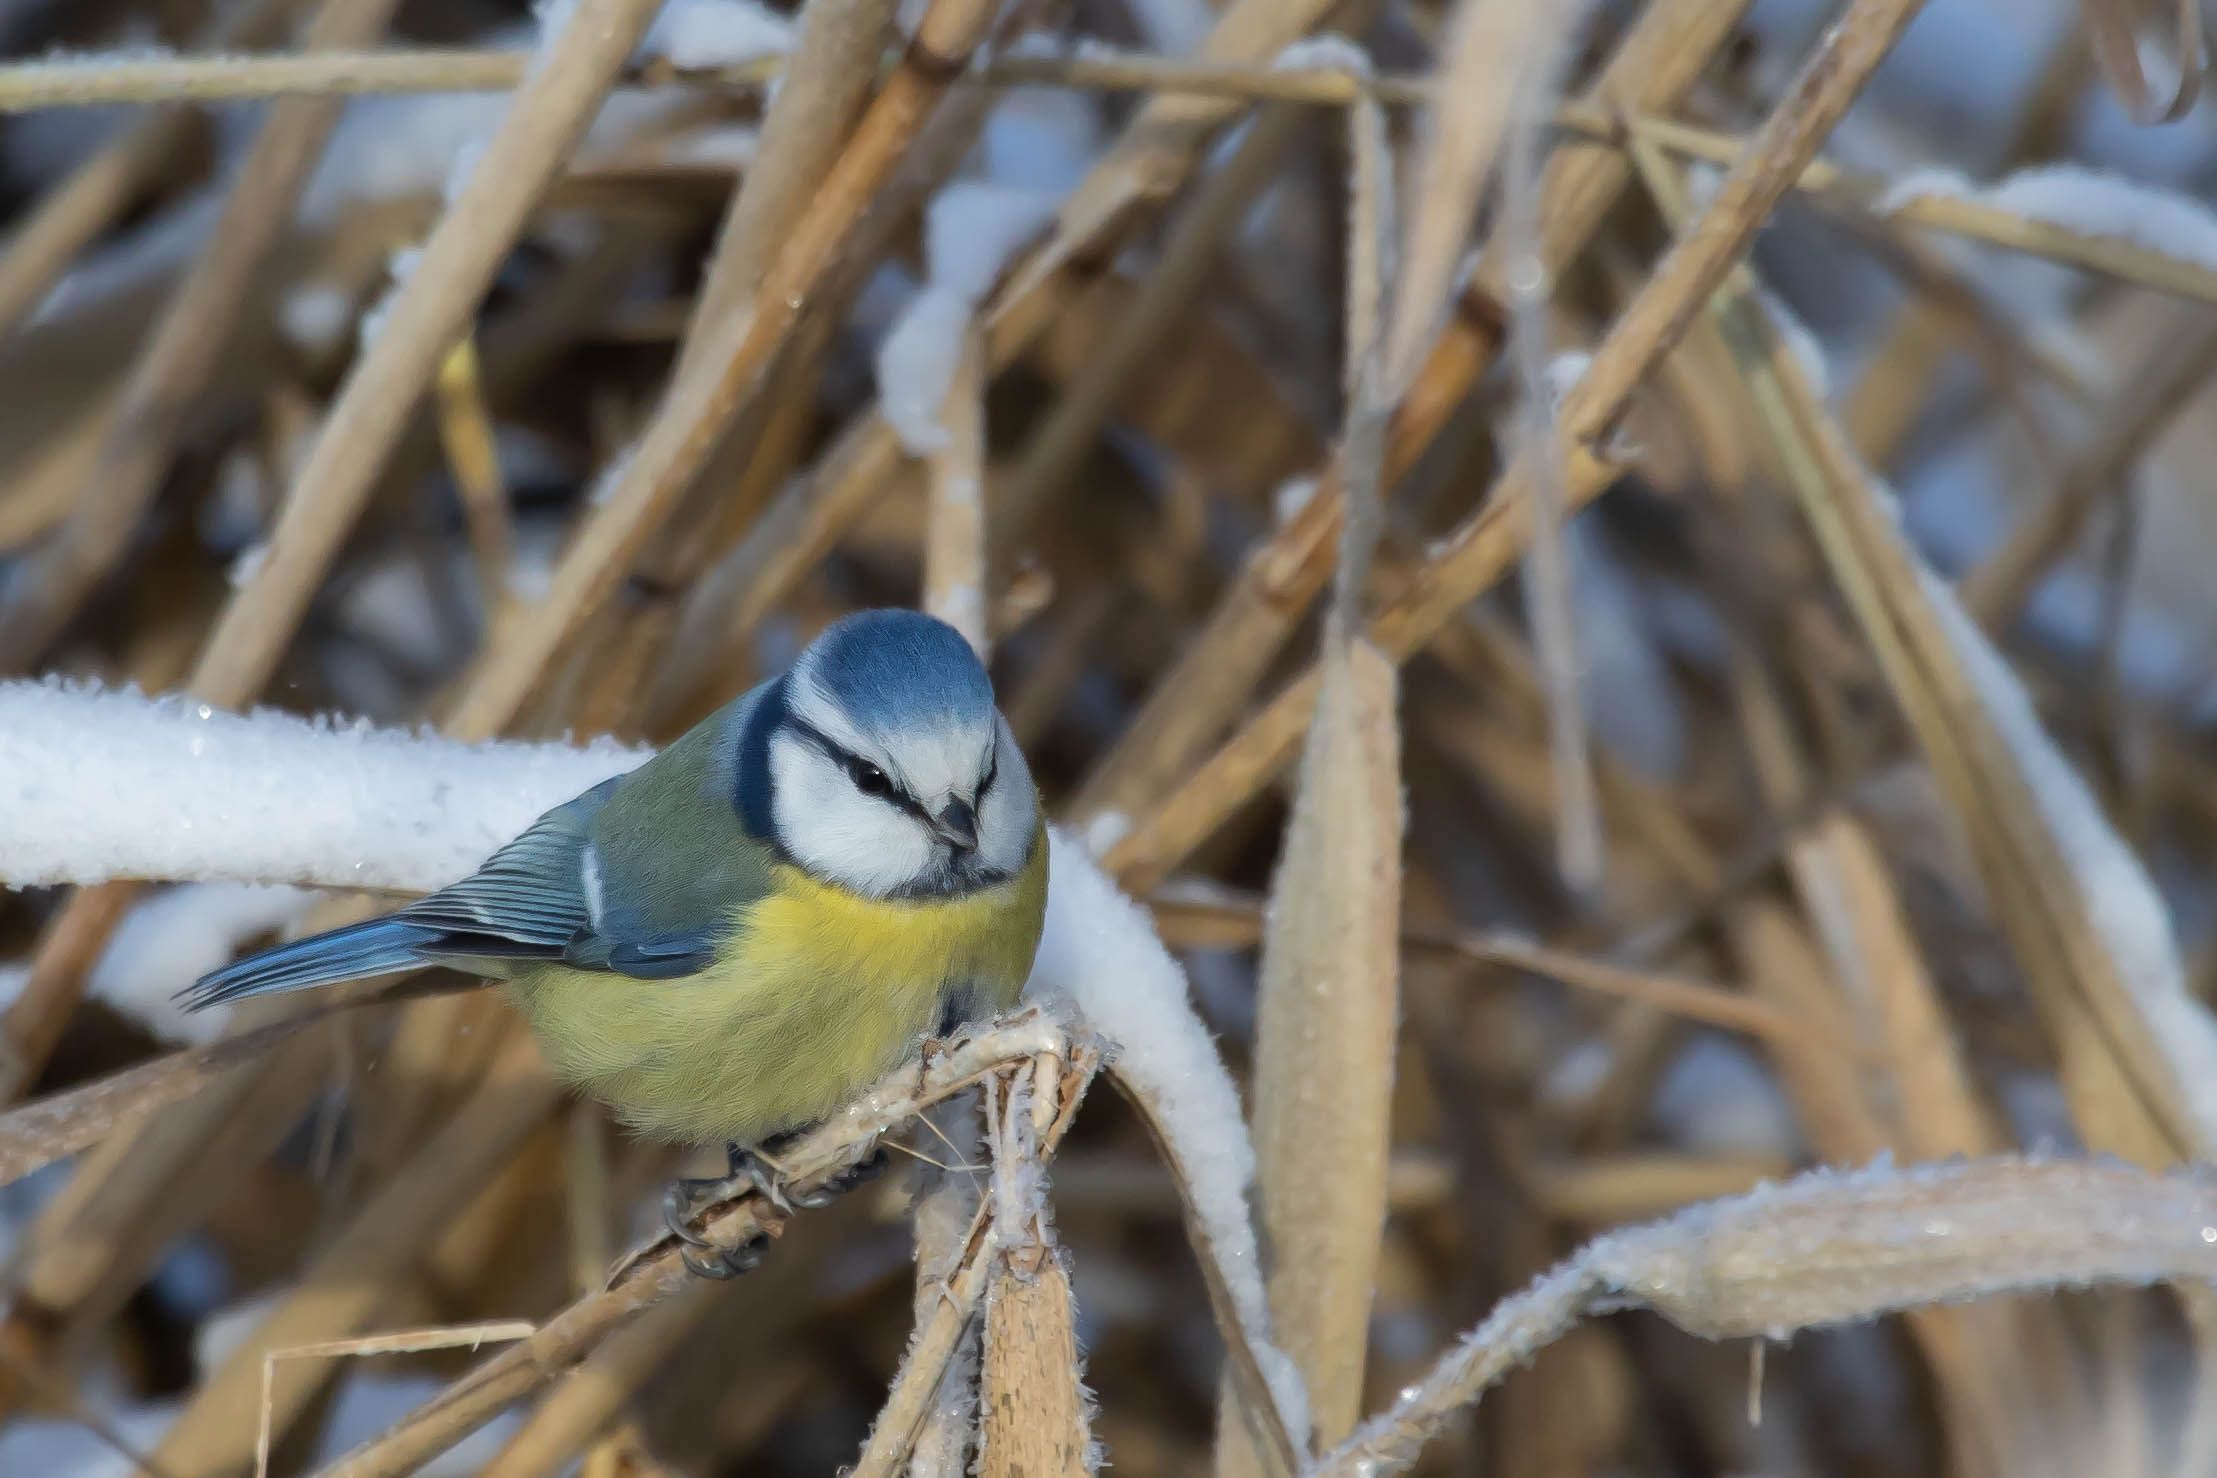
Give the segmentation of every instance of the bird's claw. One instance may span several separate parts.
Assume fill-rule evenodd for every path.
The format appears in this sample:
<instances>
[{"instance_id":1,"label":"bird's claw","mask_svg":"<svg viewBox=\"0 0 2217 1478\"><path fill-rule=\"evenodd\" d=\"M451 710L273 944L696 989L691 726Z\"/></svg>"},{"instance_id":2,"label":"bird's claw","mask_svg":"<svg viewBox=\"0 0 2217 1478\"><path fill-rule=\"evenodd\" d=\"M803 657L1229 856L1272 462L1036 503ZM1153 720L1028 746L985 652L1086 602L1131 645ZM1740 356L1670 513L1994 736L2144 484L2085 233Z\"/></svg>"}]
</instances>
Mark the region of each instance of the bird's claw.
<instances>
[{"instance_id":1,"label":"bird's claw","mask_svg":"<svg viewBox=\"0 0 2217 1478\"><path fill-rule=\"evenodd\" d=\"M753 1270L761 1261L767 1250L769 1237L760 1234L737 1247L727 1248L700 1239L696 1244L711 1249L707 1257L696 1259L689 1250L680 1249L680 1258L687 1271L696 1276L717 1281L726 1281Z\"/></svg>"},{"instance_id":2,"label":"bird's claw","mask_svg":"<svg viewBox=\"0 0 2217 1478\"><path fill-rule=\"evenodd\" d=\"M697 1260L690 1251L680 1252L687 1269L697 1275L722 1281L749 1270L762 1260L769 1238L759 1235L736 1249L724 1247L693 1226L698 1214L751 1188L782 1213L826 1207L840 1195L882 1174L889 1162L882 1147L855 1164L825 1179L816 1189L803 1193L791 1188L785 1176L766 1157L736 1145L727 1146L728 1172L725 1176L673 1180L663 1192L663 1222L670 1234L686 1247L706 1254Z\"/></svg>"}]
</instances>

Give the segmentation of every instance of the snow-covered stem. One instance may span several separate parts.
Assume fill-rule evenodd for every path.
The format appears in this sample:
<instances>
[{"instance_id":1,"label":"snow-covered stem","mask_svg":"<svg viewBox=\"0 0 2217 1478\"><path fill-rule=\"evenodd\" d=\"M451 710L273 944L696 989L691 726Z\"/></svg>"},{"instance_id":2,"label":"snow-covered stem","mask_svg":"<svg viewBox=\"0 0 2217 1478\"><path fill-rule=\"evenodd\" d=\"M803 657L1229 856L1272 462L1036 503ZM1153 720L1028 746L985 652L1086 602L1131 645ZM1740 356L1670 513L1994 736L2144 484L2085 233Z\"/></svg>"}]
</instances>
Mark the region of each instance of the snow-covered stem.
<instances>
[{"instance_id":1,"label":"snow-covered stem","mask_svg":"<svg viewBox=\"0 0 2217 1478\"><path fill-rule=\"evenodd\" d=\"M1457 1412L1592 1313L1628 1306L1649 1308L1690 1333L1713 1340L1782 1338L1795 1331L1866 1320L1902 1310L1999 1294L2207 1279L2217 1273L2217 1185L2197 1171L2154 1176L2117 1162L2010 1157L1898 1170L1817 1171L1745 1196L1696 1206L1651 1225L1604 1236L1505 1301L1391 1407L1316 1464L1317 1478L1365 1478L1402 1471Z\"/></svg>"},{"instance_id":2,"label":"snow-covered stem","mask_svg":"<svg viewBox=\"0 0 2217 1478\"><path fill-rule=\"evenodd\" d=\"M20 887L130 879L291 884L423 892L456 880L547 809L644 760L648 752L603 741L587 746L500 743L467 745L431 736L261 712L242 715L179 696L155 698L51 680L0 684L0 771L10 792L9 825L0 842L0 883Z\"/></svg>"}]
</instances>

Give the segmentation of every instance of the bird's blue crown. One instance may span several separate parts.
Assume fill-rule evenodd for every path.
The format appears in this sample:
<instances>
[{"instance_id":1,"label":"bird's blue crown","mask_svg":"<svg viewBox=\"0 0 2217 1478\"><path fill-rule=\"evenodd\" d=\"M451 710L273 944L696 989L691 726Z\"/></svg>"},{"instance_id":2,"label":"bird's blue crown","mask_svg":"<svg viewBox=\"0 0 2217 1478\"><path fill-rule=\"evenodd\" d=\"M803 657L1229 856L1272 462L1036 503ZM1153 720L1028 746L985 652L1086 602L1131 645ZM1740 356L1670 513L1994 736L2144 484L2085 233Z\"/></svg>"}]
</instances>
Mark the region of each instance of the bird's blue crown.
<instances>
[{"instance_id":1,"label":"bird's blue crown","mask_svg":"<svg viewBox=\"0 0 2217 1478\"><path fill-rule=\"evenodd\" d=\"M883 609L852 615L827 628L812 646L809 664L812 679L854 722L877 735L922 725L980 726L990 723L995 701L989 677L969 644L953 627L931 616L911 610Z\"/></svg>"}]
</instances>

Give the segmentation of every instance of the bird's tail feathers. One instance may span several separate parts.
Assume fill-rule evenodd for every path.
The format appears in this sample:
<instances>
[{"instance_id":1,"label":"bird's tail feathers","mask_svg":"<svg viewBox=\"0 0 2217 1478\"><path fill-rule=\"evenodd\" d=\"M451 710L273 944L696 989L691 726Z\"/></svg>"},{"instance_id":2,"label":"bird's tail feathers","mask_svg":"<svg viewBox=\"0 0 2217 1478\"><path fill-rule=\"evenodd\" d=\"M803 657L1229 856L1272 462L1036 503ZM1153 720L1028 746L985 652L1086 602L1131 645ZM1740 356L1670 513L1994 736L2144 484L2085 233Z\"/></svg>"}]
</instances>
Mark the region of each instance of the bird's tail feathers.
<instances>
[{"instance_id":1,"label":"bird's tail feathers","mask_svg":"<svg viewBox=\"0 0 2217 1478\"><path fill-rule=\"evenodd\" d=\"M188 1011L248 997L292 991L392 972L429 963L434 956L431 948L443 934L437 929L387 916L273 947L206 975L177 995Z\"/></svg>"}]
</instances>

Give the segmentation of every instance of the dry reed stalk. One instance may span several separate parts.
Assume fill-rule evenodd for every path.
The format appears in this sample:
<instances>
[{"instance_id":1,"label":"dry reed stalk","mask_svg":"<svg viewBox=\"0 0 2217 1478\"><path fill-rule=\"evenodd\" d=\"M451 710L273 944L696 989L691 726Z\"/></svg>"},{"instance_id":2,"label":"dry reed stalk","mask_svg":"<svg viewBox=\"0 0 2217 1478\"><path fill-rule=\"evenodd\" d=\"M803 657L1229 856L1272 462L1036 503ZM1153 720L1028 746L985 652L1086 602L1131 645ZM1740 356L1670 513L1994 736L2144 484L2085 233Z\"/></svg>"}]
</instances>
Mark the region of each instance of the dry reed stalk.
<instances>
[{"instance_id":1,"label":"dry reed stalk","mask_svg":"<svg viewBox=\"0 0 2217 1478\"><path fill-rule=\"evenodd\" d=\"M2081 0L2080 9L2094 58L2109 85L2136 123L2148 124L2168 123L2181 117L2195 102L2208 61L2202 8L2191 0L2177 0L2173 8L2175 58L2164 58L2163 66L2174 70L2175 81L2161 93L2149 82L2149 57L2144 50L2138 13L2149 7L2138 0Z\"/></svg>"},{"instance_id":2,"label":"dry reed stalk","mask_svg":"<svg viewBox=\"0 0 2217 1478\"><path fill-rule=\"evenodd\" d=\"M1972 845L1996 915L2062 1057L2061 1076L2074 1118L2088 1142L2158 1164L2202 1152L2212 1131L2188 1081L2190 1051L2174 1034L2202 1030L2200 1023L2153 1019L2158 1010L2196 1010L2182 994L2175 1004L2155 998L2173 988L2120 956L2121 946L2102 931L2116 902L2099 896L2071 852L2093 839L2065 834L2055 813L2043 810L2036 787L2059 784L2028 748L2048 741L2015 730L2036 720L2002 714L1994 705L2008 701L1973 664L2000 660L1973 648L1979 641L1966 616L1942 608L1925 572L1793 356L1779 347L1778 328L1753 292L1751 275L1741 268L1721 288L1714 309L1748 384L1750 396L1788 471L1787 483ZM1965 1356L1954 1383L1967 1385L1973 1368ZM2199 1354L2205 1371L2217 1356L2205 1347ZM2197 1402L2197 1429L2208 1411Z\"/></svg>"},{"instance_id":3,"label":"dry reed stalk","mask_svg":"<svg viewBox=\"0 0 2217 1478\"><path fill-rule=\"evenodd\" d=\"M1843 400L1843 421L1859 453L1873 467L1884 469L1926 409L1939 372L1952 359L1953 341L1961 329L1950 297L1922 294L1894 312ZM2084 80L2075 64L2082 55L2075 36L2061 33L2049 47L2039 83L2022 103L1994 157L2004 167L2056 154L2054 133L2076 103ZM1982 305L1966 292L1962 306L1974 313Z\"/></svg>"},{"instance_id":4,"label":"dry reed stalk","mask_svg":"<svg viewBox=\"0 0 2217 1478\"><path fill-rule=\"evenodd\" d=\"M0 1185L9 1184L101 1141L163 1107L192 1096L237 1067L260 1059L278 1044L338 1014L391 999L382 993L301 1012L196 1047L180 1050L0 1114Z\"/></svg>"},{"instance_id":5,"label":"dry reed stalk","mask_svg":"<svg viewBox=\"0 0 2217 1478\"><path fill-rule=\"evenodd\" d=\"M799 223L807 201L837 157L865 107L897 8L886 0L815 0L802 9L794 51L779 73L779 90L765 117L755 159L733 197L691 311L675 377L698 366L713 325L750 305L777 256L779 240Z\"/></svg>"},{"instance_id":6,"label":"dry reed stalk","mask_svg":"<svg viewBox=\"0 0 2217 1478\"><path fill-rule=\"evenodd\" d=\"M1327 656L1325 681L1266 921L1258 999L1253 1114L1260 1227L1272 1254L1268 1285L1274 1329L1306 1378L1317 1441L1327 1445L1341 1440L1359 1415L1368 1328L1384 1218L1396 1024L1402 816L1393 669L1387 660L1359 639ZM1231 1423L1221 1435L1218 1472L1258 1471L1239 1424ZM1312 1189L1325 1176L1335 1187L1321 1204Z\"/></svg>"},{"instance_id":7,"label":"dry reed stalk","mask_svg":"<svg viewBox=\"0 0 2217 1478\"><path fill-rule=\"evenodd\" d=\"M0 1102L12 1103L24 1096L40 1076L79 1003L89 971L118 923L143 891L137 884L123 883L76 891L69 897L42 932L21 989L0 1015Z\"/></svg>"},{"instance_id":8,"label":"dry reed stalk","mask_svg":"<svg viewBox=\"0 0 2217 1478\"><path fill-rule=\"evenodd\" d=\"M557 650L622 579L627 568L703 467L735 409L756 393L768 368L802 324L803 314L823 311L817 296L842 263L851 233L908 154L928 116L993 26L997 8L983 0L934 0L901 66L879 91L772 258L747 312L730 312L701 345L696 373L676 379L609 490L580 527L553 574L548 592L481 657L449 727L464 737L489 735L504 727L541 679Z\"/></svg>"},{"instance_id":9,"label":"dry reed stalk","mask_svg":"<svg viewBox=\"0 0 2217 1478\"><path fill-rule=\"evenodd\" d=\"M1452 303L1478 201L1510 131L1526 68L1545 72L1557 24L1575 18L1576 9L1523 0L1464 0L1457 5L1443 41L1434 105L1426 115L1426 134L1415 168L1392 303L1379 345L1382 403L1397 405L1415 381Z\"/></svg>"},{"instance_id":10,"label":"dry reed stalk","mask_svg":"<svg viewBox=\"0 0 2217 1478\"><path fill-rule=\"evenodd\" d=\"M521 1138L549 1115L559 1097L529 1042L517 1039L491 1068L466 1103L383 1184L339 1236L317 1256L279 1306L259 1322L243 1346L203 1380L156 1450L157 1460L180 1471L217 1471L243 1467L252 1453L262 1359L267 1352L335 1338L376 1319L388 1284L412 1266L421 1243L501 1164ZM291 1382L269 1407L269 1431L281 1435L306 1408L319 1383Z\"/></svg>"},{"instance_id":11,"label":"dry reed stalk","mask_svg":"<svg viewBox=\"0 0 2217 1478\"><path fill-rule=\"evenodd\" d=\"M585 1360L558 1378L526 1421L481 1470L483 1478L549 1478L564 1471L582 1449L617 1419L623 1405L668 1357L671 1349L713 1314L729 1309L728 1286L696 1282L612 1334Z\"/></svg>"},{"instance_id":12,"label":"dry reed stalk","mask_svg":"<svg viewBox=\"0 0 2217 1478\"><path fill-rule=\"evenodd\" d=\"M894 1478L906 1470L916 1442L942 1401L942 1391L978 1309L997 1259L996 1223L982 1203L958 1245L959 1255L939 1294L918 1324L868 1438L851 1472L854 1478Z\"/></svg>"},{"instance_id":13,"label":"dry reed stalk","mask_svg":"<svg viewBox=\"0 0 2217 1478\"><path fill-rule=\"evenodd\" d=\"M1727 174L1701 216L1687 227L1603 340L1559 409L1560 430L1572 441L1566 467L1566 509L1581 506L1609 486L1612 471L1589 454L1585 445L1615 423L1645 375L1686 330L1734 262L1917 10L1916 0L1857 0L1815 48L1748 149ZM1292 754L1315 697L1313 671L1282 693L1215 752L1103 859L1129 888L1151 888L1276 774ZM1372 622L1373 639L1395 659L1404 659L1431 639L1462 605L1493 584L1529 542L1529 470L1520 463L1511 467L1470 516L1426 560L1407 591Z\"/></svg>"},{"instance_id":14,"label":"dry reed stalk","mask_svg":"<svg viewBox=\"0 0 2217 1478\"><path fill-rule=\"evenodd\" d=\"M194 677L193 690L215 703L237 704L265 685L318 582L356 521L439 363L456 342L532 208L585 131L612 81L657 12L654 0L580 0L558 35L552 38L421 251L418 261L344 382L300 468L269 542L267 556L224 611Z\"/></svg>"},{"instance_id":15,"label":"dry reed stalk","mask_svg":"<svg viewBox=\"0 0 2217 1478\"><path fill-rule=\"evenodd\" d=\"M632 1318L684 1290L692 1281L674 1239L665 1237L625 1259L605 1290L585 1296L542 1324L538 1333L471 1372L385 1434L322 1470L320 1478L392 1478L410 1472L588 1353ZM1045 1053L1090 1072L1099 1052L1031 1011L962 1037L930 1058L899 1068L856 1102L852 1112L836 1115L780 1155L791 1185L805 1193L865 1156L880 1136L1001 1067ZM707 1234L726 1247L782 1231L782 1218L752 1194L704 1216Z\"/></svg>"},{"instance_id":16,"label":"dry reed stalk","mask_svg":"<svg viewBox=\"0 0 2217 1478\"><path fill-rule=\"evenodd\" d=\"M1002 487L996 488L995 564L1005 566L1055 498L1067 496L1069 485L1104 425L1137 380L1155 369L1165 340L1186 326L1195 296L1221 258L1225 243L1248 214L1260 192L1281 173L1287 154L1312 120L1287 106L1266 110L1251 122L1230 158L1203 178L1170 226L1156 263L1136 284L1104 335L1088 345L1083 362L1015 458Z\"/></svg>"},{"instance_id":17,"label":"dry reed stalk","mask_svg":"<svg viewBox=\"0 0 2217 1478\"><path fill-rule=\"evenodd\" d=\"M1160 94L1150 98L1065 202L1050 237L1007 273L980 313L988 382L1027 353L1093 273L1092 264L1111 259L1119 246L1184 184L1212 134L1238 114L1237 100ZM763 519L778 535L748 568L743 591L728 619L727 649L752 632L764 613L789 595L853 523L883 498L908 467L899 442L875 405L847 421L806 486L789 495ZM1264 63L1314 25L1325 9L1314 0L1288 5L1272 0L1238 0L1218 21L1201 49L1204 61Z\"/></svg>"},{"instance_id":18,"label":"dry reed stalk","mask_svg":"<svg viewBox=\"0 0 2217 1478\"><path fill-rule=\"evenodd\" d=\"M330 558L335 557L408 423L408 413L447 354L538 197L588 126L609 83L654 16L653 0L583 0L528 77L431 238L377 333L356 362L299 470L262 562L222 614L193 674L193 692L225 706L245 702L269 679ZM206 1101L196 1112L222 1118L223 1101ZM70 909L94 909L79 896Z\"/></svg>"},{"instance_id":19,"label":"dry reed stalk","mask_svg":"<svg viewBox=\"0 0 2217 1478\"><path fill-rule=\"evenodd\" d=\"M1604 1236L1508 1300L1387 1410L1318 1462L1314 1472L1334 1478L1402 1472L1455 1413L1584 1319L1603 1309L1636 1302L1705 1340L1774 1339L1802 1330L2004 1292L2209 1278L2217 1260L2207 1228L2217 1224L2217 1192L2187 1172L2159 1177L2113 1162L2001 1159L1900 1171L1816 1172L1739 1199L1699 1206L1661 1222Z\"/></svg>"},{"instance_id":20,"label":"dry reed stalk","mask_svg":"<svg viewBox=\"0 0 2217 1478\"><path fill-rule=\"evenodd\" d=\"M201 118L193 109L171 106L137 120L83 163L42 199L11 235L0 259L0 340L12 337L79 255L155 185L159 169L177 154ZM207 44L217 49L262 45L272 38L305 0L254 0L247 5L222 8L206 29Z\"/></svg>"},{"instance_id":21,"label":"dry reed stalk","mask_svg":"<svg viewBox=\"0 0 2217 1478\"><path fill-rule=\"evenodd\" d=\"M2196 1118L2187 1093L2097 925L2096 905L2068 864L2068 844L2034 800L2036 779L1978 687L1957 634L1945 625L1922 568L1798 364L1782 347L1744 272L1720 294L1716 312L1748 378L1750 394L1792 473L1787 483L1957 816L1970 836L2001 927L2064 1056L2063 1076L2083 1132L2104 1147L2166 1159L2202 1143L2210 1129Z\"/></svg>"},{"instance_id":22,"label":"dry reed stalk","mask_svg":"<svg viewBox=\"0 0 2217 1478\"><path fill-rule=\"evenodd\" d=\"M1792 1167L1785 1159L1754 1156L1693 1157L1635 1152L1609 1157L1588 1156L1558 1164L1548 1163L1533 1168L1531 1190L1537 1206L1552 1220L1593 1228L1619 1226L1665 1215L1701 1201L1743 1194L1791 1174Z\"/></svg>"},{"instance_id":23,"label":"dry reed stalk","mask_svg":"<svg viewBox=\"0 0 2217 1478\"><path fill-rule=\"evenodd\" d=\"M895 15L890 0L821 0L803 8L796 45L769 103L755 155L720 224L716 245L688 313L673 381L698 372L717 325L750 307L783 239L794 229L816 187L835 162L869 99ZM639 557L636 586L671 593L689 590L753 528L801 454L814 400L810 393L823 361L832 326L826 321L802 327L766 391L739 404L699 474ZM943 136L969 134L953 115L966 111L958 93L941 105L910 156L910 173L939 174ZM678 601L665 599L639 624L637 646L647 659L666 651L681 625ZM625 685L621 729L654 725L653 695L637 677ZM845 248L855 261L876 255L882 245L858 231ZM888 189L873 209L883 217L904 210L904 190ZM725 684L715 696L718 702L737 685ZM677 680L664 673L663 688Z\"/></svg>"},{"instance_id":24,"label":"dry reed stalk","mask_svg":"<svg viewBox=\"0 0 2217 1478\"><path fill-rule=\"evenodd\" d=\"M1865 834L1848 818L1833 812L1790 834L1785 854L1788 872L1825 954L1824 967L1795 960L1808 949L1775 914L1741 912L1737 921L1756 978L1808 1018L1834 1017L1843 1040L1868 1044L1872 1073L1840 1072L1835 1057L1780 1059L1824 1158L1837 1164L1861 1161L1884 1148L1919 1158L1994 1152L2003 1146L1975 1095L1885 872ZM1976 1471L2013 1472L2035 1453L2052 1450L2058 1435L2043 1425L2061 1409L2052 1391L2038 1396L2028 1350L2050 1356L2051 1388L2077 1382L2056 1357L2065 1354L2059 1332L2035 1310L1927 1310L1912 1317L1911 1330L1941 1380L1957 1467ZM1811 787L1783 707L1754 657L1736 663L1741 715L1759 787L1774 815L1806 811ZM1682 220L1687 206L1674 173L1648 142L1634 138L1634 157L1667 219ZM1775 444L1768 449L1786 477L1795 475L1791 459ZM1742 422L1761 420L1761 408L1742 394ZM1742 289L1748 273L1735 271L1720 295Z\"/></svg>"},{"instance_id":25,"label":"dry reed stalk","mask_svg":"<svg viewBox=\"0 0 2217 1478\"><path fill-rule=\"evenodd\" d=\"M1167 792L1229 727L1327 578L1344 494L1337 468L1331 468L1293 518L1248 554L1215 610L1154 687L1116 744L1095 763L1069 810L1080 819L1114 812L1131 816ZM1742 6L1695 0L1663 0L1641 11L1587 96L1594 100L1617 98L1659 108L1676 104L1731 34ZM1453 317L1395 413L1385 454L1384 481L1390 487L1404 475L1494 360L1501 340L1491 311ZM1538 208L1544 259L1552 272L1576 258L1630 177L1619 150L1583 140L1561 141L1543 174ZM1479 284L1463 301L1466 309L1492 300L1501 252L1483 259Z\"/></svg>"},{"instance_id":26,"label":"dry reed stalk","mask_svg":"<svg viewBox=\"0 0 2217 1478\"><path fill-rule=\"evenodd\" d=\"M960 631L984 661L991 658L985 599L988 587L982 346L974 321L962 329L964 340L939 418L948 442L925 458L927 503L922 553L922 607ZM916 1308L919 1329L927 1325L949 1282L957 1276L979 1197L972 1157L981 1146L976 1095L966 1095L947 1104L927 1120L957 1163L947 1167L921 1166L914 1213ZM962 1478L970 1469L978 1413L979 1333L971 1328L962 1334L915 1438L907 1469L912 1478Z\"/></svg>"},{"instance_id":27,"label":"dry reed stalk","mask_svg":"<svg viewBox=\"0 0 2217 1478\"><path fill-rule=\"evenodd\" d=\"M280 1360L354 1358L392 1354L410 1354L465 1347L475 1350L486 1343L528 1337L534 1330L528 1321L498 1320L467 1325L409 1329L269 1350L264 1356L262 1368L262 1424L258 1430L255 1457L255 1478L269 1478L271 1450L269 1418L274 1404L275 1369Z\"/></svg>"},{"instance_id":28,"label":"dry reed stalk","mask_svg":"<svg viewBox=\"0 0 2217 1478\"><path fill-rule=\"evenodd\" d=\"M1294 1437L1327 1445L1343 1438L1358 1416L1384 1221L1398 1007L1403 817L1395 673L1392 664L1358 635L1367 576L1381 520L1386 286L1396 258L1389 156L1382 113L1367 105L1350 113L1350 213L1344 374L1351 400L1341 459L1350 496L1323 661L1325 676L1265 920L1257 998L1252 1125L1260 1231L1271 1256L1266 1285L1274 1330L1306 1382L1312 1431ZM1262 1470L1227 1386L1219 1424L1217 1472L1248 1475ZM1323 1207L1306 1192L1324 1175L1340 1189Z\"/></svg>"},{"instance_id":29,"label":"dry reed stalk","mask_svg":"<svg viewBox=\"0 0 2217 1478\"><path fill-rule=\"evenodd\" d=\"M979 1478L1081 1478L1095 1468L1087 1426L1088 1400L1081 1384L1071 1285L1045 1209L1041 1145L1065 1111L1061 1064L1043 1056L1025 1073L1006 1080L999 1095L987 1088L993 1161L992 1197L998 1245L984 1295L978 1460Z\"/></svg>"},{"instance_id":30,"label":"dry reed stalk","mask_svg":"<svg viewBox=\"0 0 2217 1478\"><path fill-rule=\"evenodd\" d=\"M202 252L149 332L110 412L97 461L73 500L69 518L10 586L0 608L0 669L19 670L37 664L126 550L219 363L232 343L247 299L261 281L340 112L337 98L306 98L277 103L263 120L209 236L219 246ZM361 46L383 35L399 0L323 0L302 36L306 46Z\"/></svg>"},{"instance_id":31,"label":"dry reed stalk","mask_svg":"<svg viewBox=\"0 0 2217 1478\"><path fill-rule=\"evenodd\" d=\"M1401 934L1404 948L1445 954L1558 982L1571 989L1634 1002L1687 1020L1764 1040L1798 1040L1807 1048L1837 1050L1838 1043L1748 993L1682 975L1622 965L1509 936L1411 926ZM1244 949L1259 943L1263 935L1261 905L1244 899L1158 898L1152 904L1156 925L1166 944L1183 949Z\"/></svg>"},{"instance_id":32,"label":"dry reed stalk","mask_svg":"<svg viewBox=\"0 0 2217 1478\"><path fill-rule=\"evenodd\" d=\"M20 72L0 64L0 113L57 107L316 95L510 90L528 74L530 52L389 50L307 56L196 57L151 61L105 58L75 74L59 73L48 62ZM1239 105L1274 101L1343 108L1365 94L1401 106L1424 104L1430 96L1425 79L1385 75L1359 84L1335 67L1272 67L1139 55L1064 56L1002 55L981 64L976 80L992 86L1047 85L1172 94ZM1897 220L2064 263L2176 295L2217 303L2217 272L2186 255L2119 236L2088 231L1944 194L1908 200L1890 214ZM1612 152L1623 123L1652 136L1670 152L1720 165L1730 164L1747 142L1731 133L1639 108L1618 113L1583 101L1558 110L1554 125ZM782 77L779 59L765 59L686 73L658 67L622 78L633 86L759 87ZM1817 159L1792 188L1863 209L1887 193L1890 181Z\"/></svg>"}]
</instances>

